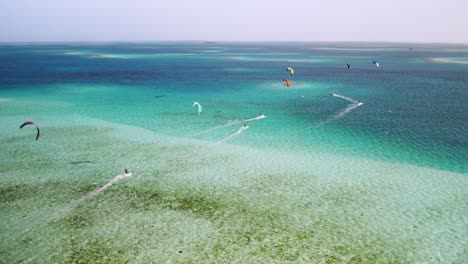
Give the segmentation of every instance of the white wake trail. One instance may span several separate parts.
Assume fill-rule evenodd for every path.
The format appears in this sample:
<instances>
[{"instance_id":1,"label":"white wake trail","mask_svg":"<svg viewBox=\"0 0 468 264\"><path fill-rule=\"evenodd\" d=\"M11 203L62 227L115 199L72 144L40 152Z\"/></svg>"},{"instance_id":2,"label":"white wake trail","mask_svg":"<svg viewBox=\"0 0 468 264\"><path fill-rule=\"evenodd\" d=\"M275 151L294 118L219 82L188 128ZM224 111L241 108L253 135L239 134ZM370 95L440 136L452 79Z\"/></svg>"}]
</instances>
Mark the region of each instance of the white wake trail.
<instances>
[{"instance_id":1,"label":"white wake trail","mask_svg":"<svg viewBox=\"0 0 468 264\"><path fill-rule=\"evenodd\" d=\"M239 130L232 134L217 142L218 143L224 142L236 136L237 136L250 127L248 126L242 126Z\"/></svg>"},{"instance_id":2,"label":"white wake trail","mask_svg":"<svg viewBox=\"0 0 468 264\"><path fill-rule=\"evenodd\" d=\"M350 105L343 110L338 113L331 118L332 120L337 119L342 117L346 114L350 112L356 108L363 105L363 103L362 102L358 102L360 103L352 104Z\"/></svg>"},{"instance_id":3,"label":"white wake trail","mask_svg":"<svg viewBox=\"0 0 468 264\"><path fill-rule=\"evenodd\" d=\"M341 98L354 104L358 104L360 102L358 101L353 99L345 96L333 93L332 92L332 96L336 97Z\"/></svg>"},{"instance_id":4,"label":"white wake trail","mask_svg":"<svg viewBox=\"0 0 468 264\"><path fill-rule=\"evenodd\" d=\"M243 122L248 122L258 120L265 118L266 118L266 116L262 114L258 116L253 118L242 120L240 121Z\"/></svg>"},{"instance_id":5,"label":"white wake trail","mask_svg":"<svg viewBox=\"0 0 468 264\"><path fill-rule=\"evenodd\" d=\"M118 181L128 177L132 176L132 173L126 173L128 174L119 175L117 176L113 179L100 188L95 190L84 196L79 199L76 203L78 204L86 200L95 196L101 192L105 190L111 186Z\"/></svg>"},{"instance_id":6,"label":"white wake trail","mask_svg":"<svg viewBox=\"0 0 468 264\"><path fill-rule=\"evenodd\" d=\"M87 194L76 200L71 201L71 202L64 206L62 206L58 208L53 212L47 215L47 218L39 219L39 221L44 221L47 223L54 221L55 221L62 218L71 212L78 206L87 200L95 196L101 192L102 192L114 184L118 181L128 177L132 176L132 173L128 173L120 175L119 175L98 189L95 190Z\"/></svg>"},{"instance_id":7,"label":"white wake trail","mask_svg":"<svg viewBox=\"0 0 468 264\"><path fill-rule=\"evenodd\" d=\"M212 131L227 127L242 123L243 123L259 120L268 117L262 114L253 118L240 120L232 120L227 123L228 124L213 127L208 129L192 135L193 136L198 136Z\"/></svg>"},{"instance_id":8,"label":"white wake trail","mask_svg":"<svg viewBox=\"0 0 468 264\"><path fill-rule=\"evenodd\" d=\"M314 126L312 127L315 128L324 125L341 118L358 107L362 106L363 104L362 102L355 100L351 98L333 93L332 92L332 96L338 97L348 101L352 103L349 105L341 111L329 118L325 120Z\"/></svg>"}]
</instances>

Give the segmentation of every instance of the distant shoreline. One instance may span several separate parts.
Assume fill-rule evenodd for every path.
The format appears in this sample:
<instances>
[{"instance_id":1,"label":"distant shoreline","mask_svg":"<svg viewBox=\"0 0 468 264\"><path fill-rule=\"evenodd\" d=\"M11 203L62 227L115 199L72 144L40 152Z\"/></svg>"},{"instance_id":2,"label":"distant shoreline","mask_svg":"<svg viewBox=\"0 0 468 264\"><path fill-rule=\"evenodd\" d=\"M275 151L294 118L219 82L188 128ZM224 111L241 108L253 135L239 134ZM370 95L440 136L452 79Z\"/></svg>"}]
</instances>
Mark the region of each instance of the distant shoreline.
<instances>
[{"instance_id":1,"label":"distant shoreline","mask_svg":"<svg viewBox=\"0 0 468 264\"><path fill-rule=\"evenodd\" d=\"M122 40L101 40L97 41L83 40L52 40L50 41L0 41L0 45L33 45L56 44L101 44L99 45L108 44L128 44L135 43L133 44L164 43L189 43L212 44L221 44L244 43L248 44L251 43L257 43L288 44L324 44L328 43L341 44L363 44L370 45L368 44L379 45L432 45L461 45L468 46L468 42L412 42L390 41L295 41L273 40L250 41L242 40L205 41L201 40L130 40L126 41Z\"/></svg>"}]
</instances>

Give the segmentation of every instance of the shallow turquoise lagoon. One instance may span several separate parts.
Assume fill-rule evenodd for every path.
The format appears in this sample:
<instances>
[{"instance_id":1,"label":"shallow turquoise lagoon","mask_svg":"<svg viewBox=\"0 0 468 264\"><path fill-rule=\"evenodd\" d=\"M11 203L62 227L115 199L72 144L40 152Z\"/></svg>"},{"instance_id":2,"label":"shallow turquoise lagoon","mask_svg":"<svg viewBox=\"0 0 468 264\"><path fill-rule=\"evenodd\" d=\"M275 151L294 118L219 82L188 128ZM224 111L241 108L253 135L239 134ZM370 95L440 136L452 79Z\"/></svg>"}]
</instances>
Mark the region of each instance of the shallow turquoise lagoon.
<instances>
[{"instance_id":1,"label":"shallow turquoise lagoon","mask_svg":"<svg viewBox=\"0 0 468 264\"><path fill-rule=\"evenodd\" d=\"M466 257L467 235L468 137L466 102L468 95L468 65L459 62L468 56L465 46L384 44L294 43L74 43L62 44L0 45L0 163L0 256L7 262L137 262L191 262L282 263L286 262L325 263L462 263ZM86 197L122 173L125 168L133 173L91 198ZM36 129L31 126L18 129L24 121L33 121L40 127L41 137L35 142ZM203 105L201 114L192 105L195 101ZM291 79L291 88L286 88L284 78ZM286 71L287 67L294 67L294 77Z\"/></svg>"}]
</instances>

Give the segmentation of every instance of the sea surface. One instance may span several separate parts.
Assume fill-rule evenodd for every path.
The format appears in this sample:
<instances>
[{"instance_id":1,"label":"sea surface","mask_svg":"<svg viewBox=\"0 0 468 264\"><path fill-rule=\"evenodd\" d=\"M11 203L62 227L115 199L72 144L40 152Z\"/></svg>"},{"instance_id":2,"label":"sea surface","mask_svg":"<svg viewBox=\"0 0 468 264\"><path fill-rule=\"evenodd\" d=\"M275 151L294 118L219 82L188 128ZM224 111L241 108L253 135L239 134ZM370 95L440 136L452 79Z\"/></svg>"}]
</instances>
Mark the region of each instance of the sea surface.
<instances>
[{"instance_id":1,"label":"sea surface","mask_svg":"<svg viewBox=\"0 0 468 264\"><path fill-rule=\"evenodd\" d=\"M468 45L383 43L285 43L141 42L136 43L0 43L0 258L7 263L71 263L75 262L142 263L155 262L316 263L466 263L468 253ZM88 196L123 172L125 168L133 173L96 195ZM18 128L25 121L33 121L40 128L40 138L36 141L36 128L31 125ZM287 71L288 66L294 68L294 76ZM283 79L292 81L289 89Z\"/></svg>"}]
</instances>

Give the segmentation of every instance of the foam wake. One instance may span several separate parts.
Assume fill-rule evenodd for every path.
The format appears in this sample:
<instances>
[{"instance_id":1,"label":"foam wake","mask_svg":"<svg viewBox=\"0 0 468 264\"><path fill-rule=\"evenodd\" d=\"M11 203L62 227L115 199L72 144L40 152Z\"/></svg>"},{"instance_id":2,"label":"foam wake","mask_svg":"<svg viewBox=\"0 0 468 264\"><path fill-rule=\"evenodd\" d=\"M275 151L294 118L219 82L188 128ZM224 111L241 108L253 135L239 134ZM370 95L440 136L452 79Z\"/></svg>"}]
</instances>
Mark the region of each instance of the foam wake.
<instances>
[{"instance_id":1,"label":"foam wake","mask_svg":"<svg viewBox=\"0 0 468 264\"><path fill-rule=\"evenodd\" d=\"M257 116L252 118L239 120L232 120L230 121L226 124L218 126L213 127L208 129L192 135L193 136L198 136L212 131L231 126L242 123L245 123L253 121L260 120L267 117L267 116L261 114Z\"/></svg>"},{"instance_id":2,"label":"foam wake","mask_svg":"<svg viewBox=\"0 0 468 264\"><path fill-rule=\"evenodd\" d=\"M336 97L341 98L354 104L358 104L360 102L358 101L353 99L345 96L333 93L332 92L332 96Z\"/></svg>"},{"instance_id":3,"label":"foam wake","mask_svg":"<svg viewBox=\"0 0 468 264\"><path fill-rule=\"evenodd\" d=\"M71 201L70 203L65 206L59 208L54 212L48 215L46 219L42 219L48 223L64 217L64 216L68 214L78 206L87 200L93 197L102 192L114 184L118 181L128 177L132 176L132 173L129 173L125 174L119 175L98 189L95 190L87 194L76 200Z\"/></svg>"},{"instance_id":4,"label":"foam wake","mask_svg":"<svg viewBox=\"0 0 468 264\"><path fill-rule=\"evenodd\" d=\"M80 198L77 202L77 204L78 204L90 198L95 196L101 192L105 190L111 186L118 181L128 177L132 176L132 173L128 173L126 174L118 175L113 179L100 188L95 190L92 192Z\"/></svg>"},{"instance_id":5,"label":"foam wake","mask_svg":"<svg viewBox=\"0 0 468 264\"><path fill-rule=\"evenodd\" d=\"M332 93L332 97L333 96L344 99L345 100L351 102L351 104L331 117L325 120L314 126L313 127L313 128L321 126L329 123L338 119L342 118L347 114L359 107L363 105L363 103L361 102L348 97Z\"/></svg>"},{"instance_id":6,"label":"foam wake","mask_svg":"<svg viewBox=\"0 0 468 264\"><path fill-rule=\"evenodd\" d=\"M243 132L249 128L249 126L242 126L239 130L232 134L224 138L223 139L218 141L217 143L225 142L226 141L234 137L239 135Z\"/></svg>"},{"instance_id":7,"label":"foam wake","mask_svg":"<svg viewBox=\"0 0 468 264\"><path fill-rule=\"evenodd\" d=\"M359 103L349 105L349 106L344 109L338 113L334 115L331 119L333 120L336 119L341 118L346 114L350 112L356 108L363 105L363 103L361 102L357 102Z\"/></svg>"}]
</instances>

